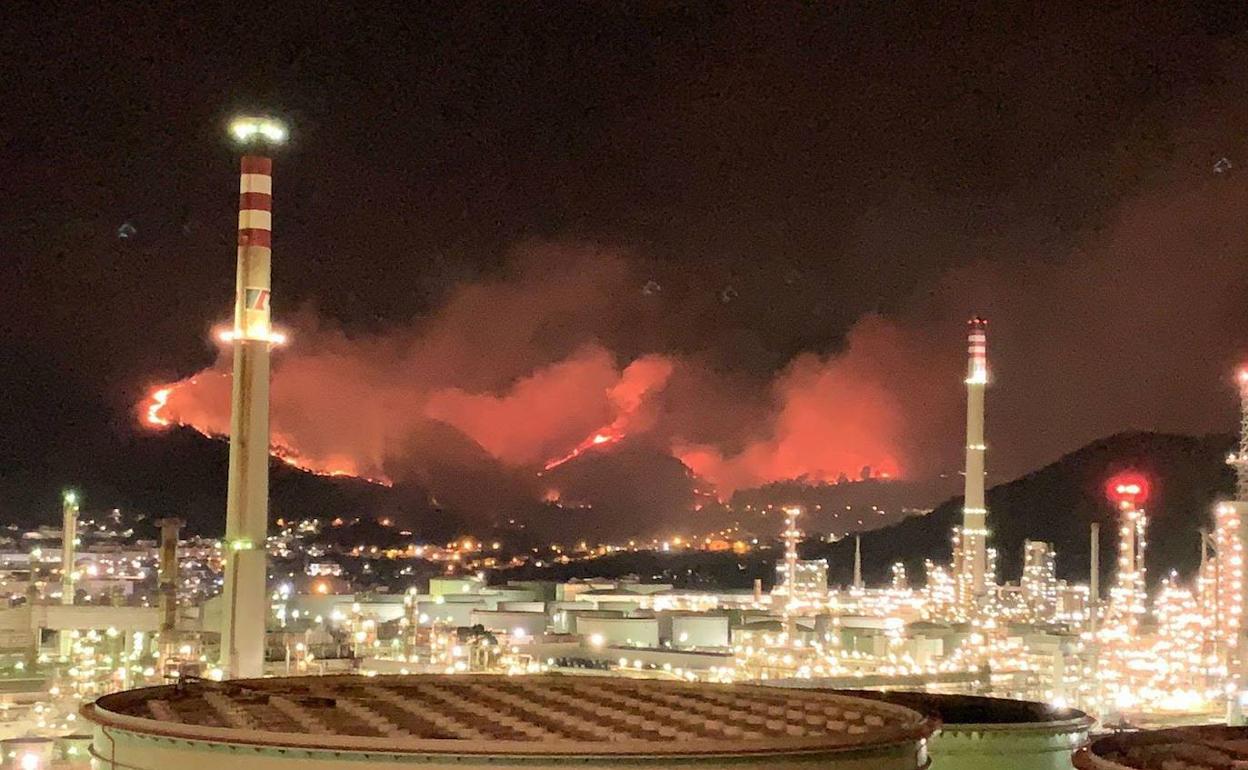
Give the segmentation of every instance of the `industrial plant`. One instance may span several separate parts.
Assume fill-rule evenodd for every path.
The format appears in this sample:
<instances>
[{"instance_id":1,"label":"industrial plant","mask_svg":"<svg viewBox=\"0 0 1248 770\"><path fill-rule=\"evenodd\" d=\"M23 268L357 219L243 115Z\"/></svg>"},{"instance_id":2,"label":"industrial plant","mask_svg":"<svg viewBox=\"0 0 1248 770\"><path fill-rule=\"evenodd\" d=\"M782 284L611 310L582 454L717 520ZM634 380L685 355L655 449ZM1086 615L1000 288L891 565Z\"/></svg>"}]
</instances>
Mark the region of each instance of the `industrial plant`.
<instances>
[{"instance_id":1,"label":"industrial plant","mask_svg":"<svg viewBox=\"0 0 1248 770\"><path fill-rule=\"evenodd\" d=\"M331 768L346 762L392 767L563 766L926 768L1090 768L1155 767L1157 756L1180 757L1194 767L1221 744L1229 762L1239 757L1234 728L1173 728L1194 721L1242 725L1248 700L1244 546L1248 524L1248 370L1239 375L1244 418L1239 450L1228 459L1238 478L1237 496L1211 510L1199 574L1189 583L1168 575L1150 595L1147 573L1149 477L1130 471L1106 479L1105 504L1116 512L1116 532L1091 531L1087 583L1058 580L1052 543L1027 540L1018 583L1000 581L986 488L989 322L975 315L967 329L965 469L961 524L949 533L949 559L930 558L921 577L895 563L887 585L867 585L857 534L851 584L831 585L828 561L801 558L805 509L791 504L773 533L720 530L683 543L551 545L546 559L584 563L625 548L671 553L695 546L741 555L775 543L775 587L692 589L647 577L493 580L504 546L481 538L398 547L361 543L334 552L315 538L345 523L308 518L270 522L269 355L284 339L270 319L274 149L286 139L285 125L264 116L236 120L230 131L242 147L233 325L219 335L233 357L228 489L224 539L183 536L184 520L172 516L145 523L154 538L139 537L123 512L83 518L84 489L64 492L61 528L17 533L0 555L0 671L0 731L4 768L210 768L229 761L257 768ZM357 592L351 570L369 571L382 560L401 565L405 584ZM618 430L546 465L551 470L623 435ZM1116 537L1118 561L1103 568L1098 557L1101 536ZM157 390L143 416L159 424L168 390ZM434 567L419 578L410 571L417 562Z\"/></svg>"}]
</instances>

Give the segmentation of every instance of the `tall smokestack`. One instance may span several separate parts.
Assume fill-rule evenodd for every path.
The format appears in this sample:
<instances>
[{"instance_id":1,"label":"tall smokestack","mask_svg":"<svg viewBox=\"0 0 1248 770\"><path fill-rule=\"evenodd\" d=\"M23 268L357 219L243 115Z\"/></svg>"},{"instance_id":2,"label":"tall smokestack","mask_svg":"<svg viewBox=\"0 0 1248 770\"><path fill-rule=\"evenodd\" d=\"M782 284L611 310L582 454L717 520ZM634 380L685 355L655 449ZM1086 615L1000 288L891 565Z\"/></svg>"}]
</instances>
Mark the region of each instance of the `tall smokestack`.
<instances>
[{"instance_id":1,"label":"tall smokestack","mask_svg":"<svg viewBox=\"0 0 1248 770\"><path fill-rule=\"evenodd\" d=\"M969 320L968 343L967 409L966 453L962 543L965 556L962 566L964 574L961 578L968 600L985 594L985 579L987 568L985 478L984 402L988 373L986 347L987 320L977 316Z\"/></svg>"},{"instance_id":2,"label":"tall smokestack","mask_svg":"<svg viewBox=\"0 0 1248 770\"><path fill-rule=\"evenodd\" d=\"M78 521L80 501L76 492L72 490L65 490L62 496L63 525L62 530L61 600L62 605L73 605L75 600L76 577L75 572L77 527ZM72 651L72 639L69 630L63 629L58 634L58 650L61 657L68 657ZM32 585L34 580L32 570Z\"/></svg>"},{"instance_id":3,"label":"tall smokestack","mask_svg":"<svg viewBox=\"0 0 1248 770\"><path fill-rule=\"evenodd\" d=\"M1090 606L1093 610L1099 602L1100 595L1099 590L1099 568L1100 564L1099 553L1100 525L1096 522L1092 522L1090 532L1090 569L1089 602Z\"/></svg>"},{"instance_id":4,"label":"tall smokestack","mask_svg":"<svg viewBox=\"0 0 1248 770\"><path fill-rule=\"evenodd\" d=\"M62 605L73 605L75 598L75 577L74 572L75 566L77 529L79 510L79 500L77 494L72 490L66 490L63 494L62 500L63 518L62 573L61 581L62 585Z\"/></svg>"},{"instance_id":5,"label":"tall smokestack","mask_svg":"<svg viewBox=\"0 0 1248 770\"><path fill-rule=\"evenodd\" d=\"M863 588L861 553L861 536L856 534L855 539L854 564L853 573L853 588L858 589Z\"/></svg>"},{"instance_id":6,"label":"tall smokestack","mask_svg":"<svg viewBox=\"0 0 1248 770\"><path fill-rule=\"evenodd\" d=\"M241 157L240 196L236 288L233 329L224 336L233 344L233 378L225 554L225 578L221 641L221 664L228 678L259 677L263 672L264 639L268 612L265 545L268 511L270 346L282 340L273 333L270 320L271 258L272 159L258 150L284 141L287 130L278 122L262 118L241 118L232 124L231 131L236 139L253 150Z\"/></svg>"}]
</instances>

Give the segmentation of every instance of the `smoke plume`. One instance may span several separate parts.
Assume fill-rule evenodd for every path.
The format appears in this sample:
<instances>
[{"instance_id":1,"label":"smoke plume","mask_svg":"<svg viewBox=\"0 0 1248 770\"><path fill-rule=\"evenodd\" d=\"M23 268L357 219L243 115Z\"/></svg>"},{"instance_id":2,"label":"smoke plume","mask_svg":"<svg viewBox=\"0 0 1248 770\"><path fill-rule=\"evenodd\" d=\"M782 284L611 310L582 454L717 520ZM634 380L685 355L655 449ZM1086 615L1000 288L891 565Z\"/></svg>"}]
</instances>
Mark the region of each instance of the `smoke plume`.
<instances>
[{"instance_id":1,"label":"smoke plume","mask_svg":"<svg viewBox=\"0 0 1248 770\"><path fill-rule=\"evenodd\" d=\"M536 478L587 454L612 456L621 442L637 444L631 456L677 457L724 496L742 486L792 478L826 481L903 473L912 459L904 449L907 420L905 399L895 392L897 346L905 346L901 330L880 318L867 319L851 333L845 354L799 356L769 383L721 373L696 351L644 353L627 359L606 344L628 330L619 319L635 312L638 279L625 256L583 247L533 247L518 255L511 272L502 279L460 287L438 313L416 327L368 336L350 336L305 313L296 316L291 347L275 351L272 384L272 443L280 457L320 473L356 475L379 480L415 479L441 500L448 486L499 489L499 479L510 479L499 499L513 502L550 492ZM230 353L224 349L214 367L163 388L140 412L149 422L186 424L212 435L228 434ZM489 466L490 483L462 484L466 468Z\"/></svg>"},{"instance_id":2,"label":"smoke plume","mask_svg":"<svg viewBox=\"0 0 1248 770\"><path fill-rule=\"evenodd\" d=\"M991 382L988 399L989 470L993 482L1008 479L1098 437L1128 429L1200 432L1232 428L1233 395L1226 376L1245 335L1243 248L1248 241L1248 193L1238 169L1211 171L1203 133L1167 167L1079 230L1052 232L1026 212L1036 193L1022 185L991 206L962 209L940 196L912 191L862 219L851 252L904 250L895 233L939 251L966 250L981 256L946 260L952 265L896 309L863 314L842 337L831 332L817 350L793 355L768 374L737 365L763 345L758 337L723 332L708 306L649 280L644 261L625 252L572 244L538 244L519 249L500 276L458 286L435 313L408 328L350 335L305 312L293 317L291 346L275 353L273 373L273 443L287 460L318 471L418 482L437 500L499 514L567 492L592 505L595 479L644 478L678 458L690 471L685 490L648 503L656 516L687 509L699 476L723 498L736 489L787 479L832 482L870 476L955 477L961 456L965 319L974 312L988 315ZM229 354L225 350L213 367L171 385L139 410L148 421L183 423L218 436L228 432ZM1011 215L1013 226L997 230L970 222L979 216L1001 222ZM608 470L613 457L630 465L625 476ZM941 233L948 227L967 235L955 243ZM685 483L665 469L673 488Z\"/></svg>"}]
</instances>

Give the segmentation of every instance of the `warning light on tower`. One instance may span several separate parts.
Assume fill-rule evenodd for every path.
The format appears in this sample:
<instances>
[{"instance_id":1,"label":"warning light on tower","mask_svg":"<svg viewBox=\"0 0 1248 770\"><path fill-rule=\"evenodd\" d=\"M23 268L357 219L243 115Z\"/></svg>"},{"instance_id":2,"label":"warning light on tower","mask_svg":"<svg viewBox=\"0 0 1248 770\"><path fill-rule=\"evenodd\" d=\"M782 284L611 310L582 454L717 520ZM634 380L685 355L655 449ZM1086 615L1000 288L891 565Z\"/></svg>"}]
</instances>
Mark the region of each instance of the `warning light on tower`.
<instances>
[{"instance_id":1,"label":"warning light on tower","mask_svg":"<svg viewBox=\"0 0 1248 770\"><path fill-rule=\"evenodd\" d=\"M1107 482L1106 489L1107 496L1119 509L1126 510L1134 509L1147 500L1150 490L1149 482L1146 476L1134 471L1127 471L1115 475Z\"/></svg>"}]
</instances>

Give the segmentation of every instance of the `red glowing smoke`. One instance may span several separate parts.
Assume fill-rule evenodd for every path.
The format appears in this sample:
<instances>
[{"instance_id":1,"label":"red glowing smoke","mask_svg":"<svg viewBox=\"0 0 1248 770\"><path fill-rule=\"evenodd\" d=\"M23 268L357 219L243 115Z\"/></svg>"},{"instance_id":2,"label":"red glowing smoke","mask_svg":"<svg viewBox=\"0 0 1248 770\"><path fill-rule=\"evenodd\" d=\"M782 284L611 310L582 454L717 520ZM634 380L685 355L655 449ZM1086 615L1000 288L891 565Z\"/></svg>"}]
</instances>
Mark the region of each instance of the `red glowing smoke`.
<instances>
[{"instance_id":1,"label":"red glowing smoke","mask_svg":"<svg viewBox=\"0 0 1248 770\"><path fill-rule=\"evenodd\" d=\"M544 466L544 470L551 470L595 448L608 446L620 442L634 429L643 429L650 426L638 423L647 416L639 413L646 395L663 388L673 372L673 361L666 356L652 355L635 360L624 371L619 381L608 391L608 398L616 413L612 421L592 433L564 455L548 460Z\"/></svg>"},{"instance_id":2,"label":"red glowing smoke","mask_svg":"<svg viewBox=\"0 0 1248 770\"><path fill-rule=\"evenodd\" d=\"M907 403L902 392L910 373L896 353L903 339L896 329L874 317L858 325L843 356L800 355L770 384L771 407L747 410L746 403L765 401L721 372L686 355L642 354L623 359L602 343L610 328L627 329L635 312L625 288L633 282L621 259L595 252L557 255L525 262L510 279L460 288L437 315L411 330L357 338L296 319L292 345L274 352L272 387L272 443L277 456L314 472L391 480L415 453L427 457L416 477L435 486L429 467L449 468L444 454L467 451L440 432L448 426L476 447L462 463L490 462L530 480L521 484L535 500L547 489L532 479L587 453L613 453L617 445L636 439L678 458L725 496L736 488L792 478L820 481L899 474L906 466ZM152 426L186 424L212 436L229 433L230 360L227 348L213 368L157 389L139 409L140 419ZM956 359L959 343L953 334L950 351Z\"/></svg>"},{"instance_id":3,"label":"red glowing smoke","mask_svg":"<svg viewBox=\"0 0 1248 770\"><path fill-rule=\"evenodd\" d=\"M661 389L672 372L672 362L661 356L646 356L619 370L609 352L599 347L589 347L519 380L503 393L471 393L459 388L438 389L425 393L384 390L373 393L367 383L352 383L349 374L333 376L327 367L312 361L289 362L275 370L271 443L275 454L294 465L319 473L385 479L385 435L402 436L405 422L412 431L420 421L435 420L456 428L507 467L539 465L553 453L561 453L591 425L601 426L560 460L545 462L546 470L595 446L622 441L630 427L645 417L640 412L648 394ZM213 437L229 435L230 376L216 370L156 389L141 408L142 417L150 426L187 425ZM303 432L307 423L283 418L299 403L306 403L307 382L320 382L331 388L343 384L355 398L344 399L334 421L339 431L340 440L320 439L314 445L325 448L311 452ZM374 427L373 433L346 430L347 421L359 419ZM394 409L391 423L383 428L379 410ZM355 447L360 453L331 446Z\"/></svg>"},{"instance_id":4,"label":"red glowing smoke","mask_svg":"<svg viewBox=\"0 0 1248 770\"><path fill-rule=\"evenodd\" d=\"M765 436L751 442L735 454L726 455L714 445L688 444L678 447L678 457L698 475L713 482L722 496L734 490L786 479L802 479L812 482L833 482L870 477L896 477L904 471L905 454L903 450L911 423L899 390L908 384L910 369L896 352L904 348L904 337L897 328L872 315L859 324L850 335L848 349L840 356L824 357L808 354L796 358L772 385L776 407Z\"/></svg>"}]
</instances>

